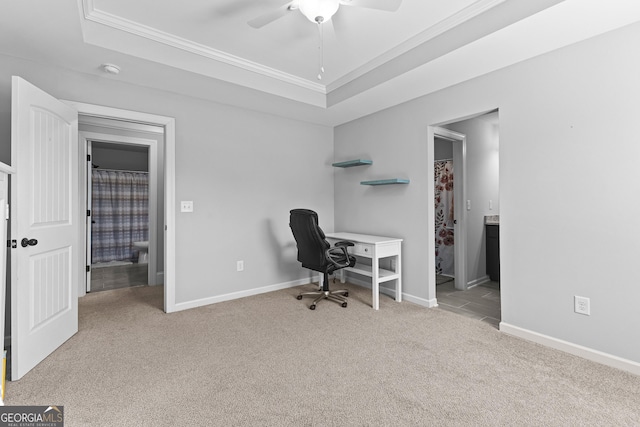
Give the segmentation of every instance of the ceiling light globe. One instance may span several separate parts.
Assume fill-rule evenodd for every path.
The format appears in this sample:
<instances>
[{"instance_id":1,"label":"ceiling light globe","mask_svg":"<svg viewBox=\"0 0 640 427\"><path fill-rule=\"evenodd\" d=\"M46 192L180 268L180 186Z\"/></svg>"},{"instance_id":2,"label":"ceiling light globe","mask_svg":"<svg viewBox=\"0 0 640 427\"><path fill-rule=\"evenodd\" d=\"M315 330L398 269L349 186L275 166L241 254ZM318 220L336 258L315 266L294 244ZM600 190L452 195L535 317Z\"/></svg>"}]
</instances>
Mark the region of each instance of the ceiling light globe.
<instances>
[{"instance_id":1,"label":"ceiling light globe","mask_svg":"<svg viewBox=\"0 0 640 427\"><path fill-rule=\"evenodd\" d=\"M339 7L339 0L300 0L299 5L300 10L311 22L320 23L328 21L337 11Z\"/></svg>"}]
</instances>

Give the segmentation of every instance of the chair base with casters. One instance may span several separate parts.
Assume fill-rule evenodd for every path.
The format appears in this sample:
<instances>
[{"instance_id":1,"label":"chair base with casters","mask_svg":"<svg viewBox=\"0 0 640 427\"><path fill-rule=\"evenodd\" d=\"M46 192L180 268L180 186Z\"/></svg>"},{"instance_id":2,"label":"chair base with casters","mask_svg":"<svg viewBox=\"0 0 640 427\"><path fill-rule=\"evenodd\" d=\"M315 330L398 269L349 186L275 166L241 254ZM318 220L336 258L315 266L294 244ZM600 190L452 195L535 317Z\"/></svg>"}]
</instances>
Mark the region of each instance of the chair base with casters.
<instances>
[{"instance_id":1,"label":"chair base with casters","mask_svg":"<svg viewBox=\"0 0 640 427\"><path fill-rule=\"evenodd\" d=\"M304 297L317 297L308 308L314 311L317 303L323 299L327 299L341 304L342 307L346 308L348 301L346 298L348 297L348 290L344 289L340 290L330 290L328 280L328 274L324 273L323 287L317 291L303 292L298 295L296 299L300 300Z\"/></svg>"}]
</instances>

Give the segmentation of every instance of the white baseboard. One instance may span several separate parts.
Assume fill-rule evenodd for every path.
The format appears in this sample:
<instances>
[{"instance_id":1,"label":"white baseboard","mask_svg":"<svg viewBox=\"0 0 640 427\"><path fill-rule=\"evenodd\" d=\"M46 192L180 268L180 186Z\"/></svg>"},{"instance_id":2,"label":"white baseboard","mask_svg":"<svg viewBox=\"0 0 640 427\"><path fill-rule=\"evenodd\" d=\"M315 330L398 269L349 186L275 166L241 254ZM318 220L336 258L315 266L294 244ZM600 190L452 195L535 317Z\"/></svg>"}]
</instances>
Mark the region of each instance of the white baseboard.
<instances>
[{"instance_id":1,"label":"white baseboard","mask_svg":"<svg viewBox=\"0 0 640 427\"><path fill-rule=\"evenodd\" d=\"M232 300L249 296L285 289L310 283L310 278L304 278L293 281L257 288L220 295L181 303L176 303L173 312L175 312L208 305L220 302Z\"/></svg>"},{"instance_id":2,"label":"white baseboard","mask_svg":"<svg viewBox=\"0 0 640 427\"><path fill-rule=\"evenodd\" d=\"M180 303L176 303L173 312L175 312L208 305L216 303L279 290L302 285L312 282L319 282L321 276L312 276L314 277L300 279L293 281L257 288L211 297ZM437 303L436 299L429 300L411 295L403 292L402 295L403 300L412 303L429 308L436 307ZM371 289L371 282L352 277L349 277L348 282L360 286ZM380 292L395 299L395 289L380 286Z\"/></svg>"},{"instance_id":3,"label":"white baseboard","mask_svg":"<svg viewBox=\"0 0 640 427\"><path fill-rule=\"evenodd\" d=\"M403 301L406 301L428 308L438 307L437 301L434 297L434 299L426 299L419 297L414 296L409 294L403 293Z\"/></svg>"},{"instance_id":4,"label":"white baseboard","mask_svg":"<svg viewBox=\"0 0 640 427\"><path fill-rule=\"evenodd\" d=\"M530 341L568 353L608 366L626 371L636 375L640 375L640 363L636 362L596 350L569 342L548 336L532 331L508 324L501 321L499 327L500 331Z\"/></svg>"},{"instance_id":5,"label":"white baseboard","mask_svg":"<svg viewBox=\"0 0 640 427\"><path fill-rule=\"evenodd\" d=\"M402 292L402 300L405 301L429 308L437 307L437 299L432 299L430 300L426 299ZM366 288L371 289L371 284L370 280L363 280L356 277L351 276L348 278L348 282ZM394 288L388 288L383 286L379 286L380 293L390 296L395 299L396 292Z\"/></svg>"}]
</instances>

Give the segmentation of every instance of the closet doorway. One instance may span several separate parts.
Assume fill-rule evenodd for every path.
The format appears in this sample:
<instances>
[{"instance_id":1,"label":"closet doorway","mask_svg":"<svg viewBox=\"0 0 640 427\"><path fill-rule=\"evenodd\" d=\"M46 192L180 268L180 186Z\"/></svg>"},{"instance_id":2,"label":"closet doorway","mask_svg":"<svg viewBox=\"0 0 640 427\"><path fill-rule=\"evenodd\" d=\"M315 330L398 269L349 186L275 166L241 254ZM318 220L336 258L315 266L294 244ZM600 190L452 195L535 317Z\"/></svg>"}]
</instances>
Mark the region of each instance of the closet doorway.
<instances>
[{"instance_id":1,"label":"closet doorway","mask_svg":"<svg viewBox=\"0 0 640 427\"><path fill-rule=\"evenodd\" d=\"M85 194L87 211L86 234L86 292L93 292L133 286L162 284L158 255L163 253L164 242L159 240L158 224L163 224L163 220L157 216L162 214L162 209L158 209L164 202L159 184L162 180L158 156L159 148L163 141L163 128L135 123L116 123L118 128L106 129L102 119L81 117L79 134L81 145L86 151ZM86 129L101 131L93 132Z\"/></svg>"}]
</instances>

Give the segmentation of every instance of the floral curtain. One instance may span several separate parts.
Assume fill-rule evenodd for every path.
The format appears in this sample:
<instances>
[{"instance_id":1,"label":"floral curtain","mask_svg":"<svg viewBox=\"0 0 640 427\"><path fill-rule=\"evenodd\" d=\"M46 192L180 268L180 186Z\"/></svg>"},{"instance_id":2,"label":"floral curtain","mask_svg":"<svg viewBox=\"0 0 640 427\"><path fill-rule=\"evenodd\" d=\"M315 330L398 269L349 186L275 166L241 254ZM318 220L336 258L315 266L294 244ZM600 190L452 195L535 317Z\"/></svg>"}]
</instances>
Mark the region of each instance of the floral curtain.
<instances>
[{"instance_id":1,"label":"floral curtain","mask_svg":"<svg viewBox=\"0 0 640 427\"><path fill-rule=\"evenodd\" d=\"M134 261L137 255L134 251L132 241L148 241L148 173L93 169L92 174L92 231L91 235L92 257L92 263L115 261Z\"/></svg>"},{"instance_id":2,"label":"floral curtain","mask_svg":"<svg viewBox=\"0 0 640 427\"><path fill-rule=\"evenodd\" d=\"M454 276L454 209L453 186L453 164L452 160L434 161L435 203L435 242L436 274L440 274Z\"/></svg>"}]
</instances>

